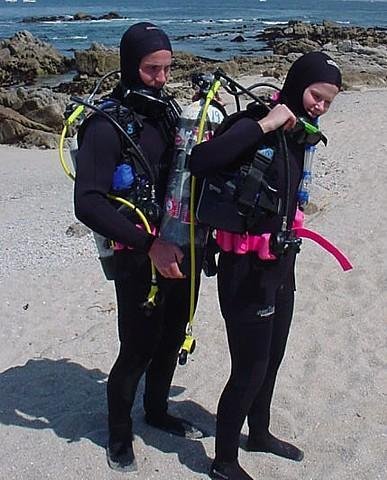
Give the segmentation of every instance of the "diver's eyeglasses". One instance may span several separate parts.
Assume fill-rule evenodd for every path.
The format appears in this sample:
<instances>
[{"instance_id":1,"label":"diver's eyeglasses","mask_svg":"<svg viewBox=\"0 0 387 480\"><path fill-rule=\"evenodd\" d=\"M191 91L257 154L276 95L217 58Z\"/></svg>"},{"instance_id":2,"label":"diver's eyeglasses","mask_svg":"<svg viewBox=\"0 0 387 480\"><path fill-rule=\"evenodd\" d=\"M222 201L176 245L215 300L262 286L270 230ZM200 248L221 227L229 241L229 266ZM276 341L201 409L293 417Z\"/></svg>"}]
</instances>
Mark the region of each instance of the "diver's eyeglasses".
<instances>
[{"instance_id":1,"label":"diver's eyeglasses","mask_svg":"<svg viewBox=\"0 0 387 480\"><path fill-rule=\"evenodd\" d=\"M328 141L327 137L320 131L318 127L308 122L302 118L298 118L295 127L288 133L293 137L297 143L302 144L317 145L321 140L326 147Z\"/></svg>"}]
</instances>

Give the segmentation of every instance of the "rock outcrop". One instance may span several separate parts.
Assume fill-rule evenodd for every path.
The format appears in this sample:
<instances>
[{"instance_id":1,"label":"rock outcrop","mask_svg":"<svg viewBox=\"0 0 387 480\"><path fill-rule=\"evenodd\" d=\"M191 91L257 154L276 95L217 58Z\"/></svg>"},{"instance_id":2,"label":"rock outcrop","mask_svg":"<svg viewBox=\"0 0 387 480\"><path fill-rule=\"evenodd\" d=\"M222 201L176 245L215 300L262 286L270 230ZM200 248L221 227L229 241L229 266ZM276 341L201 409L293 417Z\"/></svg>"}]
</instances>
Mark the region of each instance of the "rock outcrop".
<instances>
[{"instance_id":1,"label":"rock outcrop","mask_svg":"<svg viewBox=\"0 0 387 480\"><path fill-rule=\"evenodd\" d=\"M75 57L75 68L80 75L86 74L86 75L94 77L99 77L109 72L120 68L119 52L117 48L109 48L97 43L93 43L89 49L85 50L75 51L74 55Z\"/></svg>"},{"instance_id":2,"label":"rock outcrop","mask_svg":"<svg viewBox=\"0 0 387 480\"><path fill-rule=\"evenodd\" d=\"M274 55L291 58L293 56L315 50L322 50L327 52L342 68L345 89L366 85L371 86L387 86L387 29L374 27L366 28L354 26L343 26L326 20L321 24L309 24L299 21L290 21L286 27L269 27L261 34L256 36L256 40L265 41L272 50Z\"/></svg>"},{"instance_id":3,"label":"rock outcrop","mask_svg":"<svg viewBox=\"0 0 387 480\"><path fill-rule=\"evenodd\" d=\"M65 15L43 16L34 16L26 17L22 19L22 23L30 23L51 22L55 22L64 21L68 22L75 21L94 21L103 20L122 19L126 18L121 16L116 12L110 12L106 14L96 17L92 15L82 12L78 12L73 15Z\"/></svg>"},{"instance_id":4,"label":"rock outcrop","mask_svg":"<svg viewBox=\"0 0 387 480\"><path fill-rule=\"evenodd\" d=\"M322 46L328 43L337 43L344 40L356 41L366 47L377 47L383 45L387 46L387 30L382 28L374 27L367 28L355 26L345 26L329 21L325 21L321 24L311 24L300 21L289 21L287 25L283 27L278 26L266 28L263 33L255 36L257 40L264 41L277 54L286 54L292 52L295 46L302 47L303 43L306 42L306 48L321 49ZM295 53L305 53L298 49Z\"/></svg>"},{"instance_id":5,"label":"rock outcrop","mask_svg":"<svg viewBox=\"0 0 387 480\"><path fill-rule=\"evenodd\" d=\"M0 85L9 86L22 82L28 84L42 74L56 74L66 72L71 68L77 72L72 81L58 85L52 89L22 88L15 90L0 89L0 117L2 125L0 136L0 143L15 143L26 146L34 145L49 148L56 147L63 120L63 113L71 95L88 95L105 74L119 68L119 50L94 43L89 49L75 52L73 61L65 58L50 45L34 37L28 32L20 32L8 40L0 41ZM231 76L253 75L276 78L279 83L283 80L290 65L300 54L315 50L325 51L336 61L342 70L345 90L365 86L387 87L387 30L376 28L346 27L329 22L317 25L294 21L283 27L271 27L255 37L260 42L264 41L272 54L235 57L228 61L217 61L176 51L168 90L181 100L189 101L192 95L190 80L192 73L214 71L219 67ZM106 93L118 82L118 74L108 77L101 86L100 93ZM246 37L242 29L238 40L242 41ZM79 20L84 17L79 13Z\"/></svg>"},{"instance_id":6,"label":"rock outcrop","mask_svg":"<svg viewBox=\"0 0 387 480\"><path fill-rule=\"evenodd\" d=\"M52 92L50 89L38 89L34 90L23 88L19 88L11 91L4 89L0 89L0 121L1 125L0 134L0 143L9 144L15 144L19 146L27 147L36 146L42 148L57 148L59 140L59 134L63 127L63 117L66 106L69 100L68 96Z\"/></svg>"},{"instance_id":7,"label":"rock outcrop","mask_svg":"<svg viewBox=\"0 0 387 480\"><path fill-rule=\"evenodd\" d=\"M0 86L7 86L22 83L27 83L32 82L38 75L58 74L68 72L72 65L72 61L62 55L53 47L49 44L35 37L29 31L22 31L15 34L12 38L0 41Z\"/></svg>"}]
</instances>

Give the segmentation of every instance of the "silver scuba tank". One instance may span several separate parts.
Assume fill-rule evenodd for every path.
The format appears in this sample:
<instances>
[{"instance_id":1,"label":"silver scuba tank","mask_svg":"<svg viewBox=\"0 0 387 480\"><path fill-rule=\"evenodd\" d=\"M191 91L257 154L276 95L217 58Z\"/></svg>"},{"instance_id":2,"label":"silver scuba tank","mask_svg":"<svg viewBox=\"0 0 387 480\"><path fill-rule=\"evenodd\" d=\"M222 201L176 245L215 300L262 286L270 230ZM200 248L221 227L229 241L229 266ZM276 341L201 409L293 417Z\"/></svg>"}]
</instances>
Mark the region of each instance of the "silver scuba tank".
<instances>
[{"instance_id":1,"label":"silver scuba tank","mask_svg":"<svg viewBox=\"0 0 387 480\"><path fill-rule=\"evenodd\" d=\"M160 238L176 244L182 249L184 256L180 269L186 275L190 275L190 211L191 177L189 166L189 161L192 148L197 144L201 115L205 100L200 99L187 106L183 110L177 126L177 131L175 139L175 148L166 191L163 216L160 228ZM208 227L196 222L194 235L196 263L196 274L199 274L203 260L203 256L208 234ZM223 121L223 113L210 103L207 114L203 137L204 142L212 137L215 129Z\"/></svg>"},{"instance_id":2,"label":"silver scuba tank","mask_svg":"<svg viewBox=\"0 0 387 480\"><path fill-rule=\"evenodd\" d=\"M105 237L93 231L94 240L97 248L99 261L100 261L103 272L107 280L115 280L114 259L114 251L110 241Z\"/></svg>"},{"instance_id":3,"label":"silver scuba tank","mask_svg":"<svg viewBox=\"0 0 387 480\"><path fill-rule=\"evenodd\" d=\"M109 280L114 280L115 277L114 272L114 252L112 244L109 239L93 231L93 235L98 255L98 258L101 264L102 269L106 279ZM74 170L76 173L77 163L78 144L76 136L69 139L69 144L70 156L73 164Z\"/></svg>"}]
</instances>

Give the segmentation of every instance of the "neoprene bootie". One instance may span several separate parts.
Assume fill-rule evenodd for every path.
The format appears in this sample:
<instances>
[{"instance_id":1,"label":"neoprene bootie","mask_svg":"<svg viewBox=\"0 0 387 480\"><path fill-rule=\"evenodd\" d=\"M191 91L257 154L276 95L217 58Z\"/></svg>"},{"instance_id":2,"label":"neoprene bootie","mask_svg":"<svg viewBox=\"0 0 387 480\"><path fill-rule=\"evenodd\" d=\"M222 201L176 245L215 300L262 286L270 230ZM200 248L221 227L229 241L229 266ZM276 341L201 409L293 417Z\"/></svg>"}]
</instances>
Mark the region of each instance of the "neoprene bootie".
<instances>
[{"instance_id":1,"label":"neoprene bootie","mask_svg":"<svg viewBox=\"0 0 387 480\"><path fill-rule=\"evenodd\" d=\"M264 433L259 435L249 435L248 442L247 440L246 450L254 452L265 452L269 453L289 459L296 461L301 461L304 456L304 452L293 445L285 441L279 439L274 436L269 432Z\"/></svg>"},{"instance_id":2,"label":"neoprene bootie","mask_svg":"<svg viewBox=\"0 0 387 480\"><path fill-rule=\"evenodd\" d=\"M175 417L167 413L160 415L154 416L146 413L145 418L146 423L154 427L162 430L174 435L186 438L193 439L200 439L209 436L208 434L192 424L186 420L181 418Z\"/></svg>"},{"instance_id":3,"label":"neoprene bootie","mask_svg":"<svg viewBox=\"0 0 387 480\"><path fill-rule=\"evenodd\" d=\"M106 449L107 461L110 468L117 471L124 472L132 472L137 471L137 466L135 458L131 440L126 440L122 441L109 439Z\"/></svg>"},{"instance_id":4,"label":"neoprene bootie","mask_svg":"<svg viewBox=\"0 0 387 480\"><path fill-rule=\"evenodd\" d=\"M210 468L209 475L211 479L216 480L254 480L239 464L237 460L233 462L220 462L215 459Z\"/></svg>"}]
</instances>

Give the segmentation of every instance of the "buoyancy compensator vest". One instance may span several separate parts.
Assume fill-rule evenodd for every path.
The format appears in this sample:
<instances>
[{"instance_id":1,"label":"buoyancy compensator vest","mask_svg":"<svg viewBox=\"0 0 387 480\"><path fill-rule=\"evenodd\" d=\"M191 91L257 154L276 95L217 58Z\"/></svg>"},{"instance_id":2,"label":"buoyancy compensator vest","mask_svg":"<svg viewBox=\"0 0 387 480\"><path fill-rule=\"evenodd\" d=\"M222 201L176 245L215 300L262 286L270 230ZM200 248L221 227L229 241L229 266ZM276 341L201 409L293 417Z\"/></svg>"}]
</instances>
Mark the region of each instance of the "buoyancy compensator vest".
<instances>
[{"instance_id":1,"label":"buoyancy compensator vest","mask_svg":"<svg viewBox=\"0 0 387 480\"><path fill-rule=\"evenodd\" d=\"M134 204L146 217L151 224L158 225L161 219L162 207L156 197L156 182L157 173L155 167L148 162L141 148L140 141L144 118L156 118L167 145L172 143L174 136L176 122L179 114L179 108L175 102L172 109L167 98L153 99L146 91L136 92L131 92L122 102L114 98L106 98L95 105L98 109L94 115L103 113L116 126L122 127L117 131L121 137L121 152L120 159L115 168L112 180L111 194L125 199ZM81 145L83 136L90 117L83 122L78 132L78 145ZM133 221L138 223L137 213L119 206L124 214Z\"/></svg>"},{"instance_id":2,"label":"buoyancy compensator vest","mask_svg":"<svg viewBox=\"0 0 387 480\"><path fill-rule=\"evenodd\" d=\"M120 158L114 169L110 191L111 203L127 218L134 223L141 224L137 209L142 213L150 224L157 224L160 219L161 209L156 199L154 181L155 183L155 175L151 165L147 161L142 151L139 141L143 125L140 116L135 113L133 109L125 106L115 98L105 98L93 104L92 113L84 119L78 130L77 137L77 144L80 149L87 128L92 118L98 115L103 117L113 124L120 136L121 144ZM115 246L114 242L94 231L93 233L102 269L107 280L115 280L115 269L113 259L113 254ZM137 208L128 208L125 204L114 199L118 197ZM76 171L76 149L71 153Z\"/></svg>"},{"instance_id":3,"label":"buoyancy compensator vest","mask_svg":"<svg viewBox=\"0 0 387 480\"><path fill-rule=\"evenodd\" d=\"M92 114L85 118L78 130L77 139L78 148L80 148L87 126L93 116L100 115L112 123L121 137L121 150L120 159L115 168L109 195L114 206L133 223L143 224L145 219L152 226L158 226L161 219L162 209L159 200L156 195L156 180L160 173L154 166L149 163L140 146L140 139L143 126L143 119L150 118L157 120L166 144L172 150L176 123L180 113L180 108L174 100L163 92L160 92L159 98L153 98L147 91L135 92L130 91L124 98L104 98L92 104L74 97L75 102L92 109ZM108 280L114 279L112 260L114 243L93 231L102 267L105 275ZM76 148L72 153L76 170ZM115 200L117 197L124 200L124 204ZM128 208L128 201L134 208Z\"/></svg>"},{"instance_id":4,"label":"buoyancy compensator vest","mask_svg":"<svg viewBox=\"0 0 387 480\"><path fill-rule=\"evenodd\" d=\"M76 175L66 162L64 151L65 140L70 127L77 126L80 130L78 139L80 143L87 124L85 113L87 109L97 113L111 122L122 136L128 143L123 150L122 160L115 170L112 180L112 191L107 194L107 198L122 208L136 213L138 222L143 226L148 233L152 233L151 225L147 218L138 206L119 195L114 195L114 191L119 194L126 189L133 193L132 185L136 182L136 169L147 174L147 181L152 194L155 182L154 172L140 149L137 136L142 123L137 121L133 113L134 109L122 104L128 91L123 95L123 90L121 84L117 85L112 94L112 103L105 103L104 108L115 108L119 118L116 119L97 105L106 101L95 102L94 98L103 81L116 71L108 73L102 77L86 100L78 97L71 97L72 103L66 109L64 124L59 143L59 154L60 162L66 174L71 180L75 180ZM161 130L172 147L175 131L175 126L181 110L175 100L161 91L158 96L159 103L164 105L163 115L158 117L159 123L163 125ZM113 256L112 241L93 231L102 268L107 279L112 281L115 277L115 270L113 266ZM158 301L159 295L155 266L151 261L151 281L147 299L141 306L148 315L152 312ZM78 148L77 139L73 137L70 141L70 154L73 160L74 171L76 171L76 160ZM149 199L149 190L140 188L145 195L139 195L139 189L135 193L136 200ZM126 119L118 112L124 112ZM121 110L122 106L126 107L127 111ZM152 96L145 101L152 101ZM118 97L113 93L118 92ZM84 123L83 127L78 125Z\"/></svg>"},{"instance_id":5,"label":"buoyancy compensator vest","mask_svg":"<svg viewBox=\"0 0 387 480\"><path fill-rule=\"evenodd\" d=\"M253 158L234 164L206 177L203 182L196 213L198 221L214 228L236 233L249 233L253 234L259 232L259 225L265 218L280 214L283 202L273 181L271 173L274 158L279 152L280 146L276 139L276 134L268 135L270 142L260 147L255 153ZM256 103L248 104L246 110L234 114L225 119L215 133L216 137L227 130L236 122L242 118L250 118L258 120L268 113L264 107Z\"/></svg>"}]
</instances>

